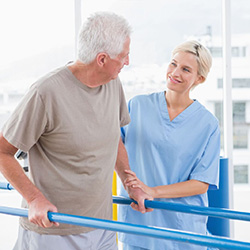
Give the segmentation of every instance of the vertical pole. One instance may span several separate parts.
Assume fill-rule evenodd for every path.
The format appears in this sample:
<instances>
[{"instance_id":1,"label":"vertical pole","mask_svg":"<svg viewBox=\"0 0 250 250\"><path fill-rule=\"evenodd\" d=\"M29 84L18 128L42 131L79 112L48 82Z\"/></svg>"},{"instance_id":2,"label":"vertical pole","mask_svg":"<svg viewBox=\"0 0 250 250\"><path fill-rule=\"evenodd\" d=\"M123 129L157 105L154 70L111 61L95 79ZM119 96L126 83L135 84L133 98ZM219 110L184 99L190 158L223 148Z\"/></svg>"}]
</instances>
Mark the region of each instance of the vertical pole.
<instances>
[{"instance_id":1,"label":"vertical pole","mask_svg":"<svg viewBox=\"0 0 250 250\"><path fill-rule=\"evenodd\" d=\"M112 191L112 195L115 196L117 195L117 178L115 170L113 176ZM113 204L113 220L117 220L118 219L117 212L117 205L115 204Z\"/></svg>"},{"instance_id":2,"label":"vertical pole","mask_svg":"<svg viewBox=\"0 0 250 250\"><path fill-rule=\"evenodd\" d=\"M75 0L75 58L77 55L77 47L78 35L81 25L82 21L81 8L81 4L82 0Z\"/></svg>"},{"instance_id":3,"label":"vertical pole","mask_svg":"<svg viewBox=\"0 0 250 250\"><path fill-rule=\"evenodd\" d=\"M112 195L115 196L117 195L117 176L115 170L113 174L112 189ZM114 204L113 202L113 220L116 221L118 220L118 209L117 204ZM116 232L116 241L118 245L118 235Z\"/></svg>"},{"instance_id":4,"label":"vertical pole","mask_svg":"<svg viewBox=\"0 0 250 250\"><path fill-rule=\"evenodd\" d=\"M232 72L231 65L231 0L222 0L222 7L223 41L223 100L224 106L223 104L224 130L224 149L225 157L228 158L229 190L229 208L233 210L233 190L234 180L233 157L233 126L232 103L232 83L231 70ZM232 220L230 223L230 236L233 237L234 233L234 226Z\"/></svg>"}]
</instances>

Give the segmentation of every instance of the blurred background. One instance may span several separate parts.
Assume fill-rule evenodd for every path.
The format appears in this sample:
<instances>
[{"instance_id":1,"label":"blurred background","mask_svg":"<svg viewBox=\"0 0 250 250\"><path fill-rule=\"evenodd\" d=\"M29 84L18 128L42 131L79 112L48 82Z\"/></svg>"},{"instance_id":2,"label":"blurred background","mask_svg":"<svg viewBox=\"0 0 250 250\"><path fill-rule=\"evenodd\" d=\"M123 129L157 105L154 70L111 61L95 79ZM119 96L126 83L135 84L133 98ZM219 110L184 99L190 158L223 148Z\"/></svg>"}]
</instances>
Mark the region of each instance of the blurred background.
<instances>
[{"instance_id":1,"label":"blurred background","mask_svg":"<svg viewBox=\"0 0 250 250\"><path fill-rule=\"evenodd\" d=\"M112 11L125 17L133 28L130 57L130 65L124 68L120 75L123 85L127 100L138 94L149 93L166 89L165 78L167 65L170 59L172 49L178 44L188 39L197 39L209 48L213 57L213 66L207 81L192 92L192 97L199 100L219 119L222 133L221 155L224 156L224 142L223 105L224 101L223 88L228 83L223 80L223 29L222 23L223 1L215 0L157 0L153 1L147 0L52 0L1 0L0 5L0 28L1 32L0 47L0 126L2 126L30 86L39 78L51 70L62 66L75 59L76 47L76 38L80 22L84 21L91 13L98 11ZM232 190L231 194L232 201L231 208L240 211L250 211L250 178L250 44L250 0L231 0L230 28L231 48L231 63L233 138L232 146L233 150L231 157L233 176L231 180ZM0 250L12 249L17 236L18 218L0 214ZM14 191L6 191L0 190L0 206L20 207L21 199L20 195ZM239 240L250 241L250 223L234 221L232 237ZM5 180L0 174L0 182Z\"/></svg>"}]
</instances>

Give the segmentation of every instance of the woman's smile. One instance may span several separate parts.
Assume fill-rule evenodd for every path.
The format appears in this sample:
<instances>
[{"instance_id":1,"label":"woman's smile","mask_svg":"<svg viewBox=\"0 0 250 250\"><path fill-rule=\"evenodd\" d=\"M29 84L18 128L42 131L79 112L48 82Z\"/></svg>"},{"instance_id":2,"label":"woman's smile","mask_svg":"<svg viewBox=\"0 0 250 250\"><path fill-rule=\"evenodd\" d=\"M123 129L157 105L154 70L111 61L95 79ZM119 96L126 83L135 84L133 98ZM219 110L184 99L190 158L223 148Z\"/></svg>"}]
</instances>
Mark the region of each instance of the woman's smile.
<instances>
[{"instance_id":1,"label":"woman's smile","mask_svg":"<svg viewBox=\"0 0 250 250\"><path fill-rule=\"evenodd\" d=\"M170 75L169 76L169 80L174 83L177 84L181 82L181 81L176 79Z\"/></svg>"}]
</instances>

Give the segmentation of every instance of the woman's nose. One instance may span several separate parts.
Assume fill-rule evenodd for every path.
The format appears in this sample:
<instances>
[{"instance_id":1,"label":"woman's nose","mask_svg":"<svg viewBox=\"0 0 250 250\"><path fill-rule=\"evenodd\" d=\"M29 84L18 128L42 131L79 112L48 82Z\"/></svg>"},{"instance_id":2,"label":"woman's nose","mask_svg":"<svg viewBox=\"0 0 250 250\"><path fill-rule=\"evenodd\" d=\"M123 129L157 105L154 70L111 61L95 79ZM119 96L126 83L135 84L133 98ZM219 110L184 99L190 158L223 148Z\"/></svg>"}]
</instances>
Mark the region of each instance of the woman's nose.
<instances>
[{"instance_id":1,"label":"woman's nose","mask_svg":"<svg viewBox=\"0 0 250 250\"><path fill-rule=\"evenodd\" d=\"M180 69L177 67L175 67L172 72L172 75L180 75Z\"/></svg>"}]
</instances>

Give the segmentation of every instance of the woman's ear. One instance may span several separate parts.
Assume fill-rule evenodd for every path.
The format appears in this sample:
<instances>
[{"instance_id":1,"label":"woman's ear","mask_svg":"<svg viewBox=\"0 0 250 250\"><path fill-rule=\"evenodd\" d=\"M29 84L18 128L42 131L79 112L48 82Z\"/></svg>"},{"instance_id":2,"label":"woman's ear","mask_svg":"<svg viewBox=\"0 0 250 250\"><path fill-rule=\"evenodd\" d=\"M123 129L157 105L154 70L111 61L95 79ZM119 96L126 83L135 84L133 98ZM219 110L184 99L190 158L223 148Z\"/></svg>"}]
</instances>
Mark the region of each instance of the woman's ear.
<instances>
[{"instance_id":1,"label":"woman's ear","mask_svg":"<svg viewBox=\"0 0 250 250\"><path fill-rule=\"evenodd\" d=\"M197 80L196 80L194 85L196 85L196 86L204 82L206 79L204 76L199 75L197 78Z\"/></svg>"},{"instance_id":2,"label":"woman's ear","mask_svg":"<svg viewBox=\"0 0 250 250\"><path fill-rule=\"evenodd\" d=\"M198 76L196 81L195 82L192 86L192 90L193 89L197 86L202 83L206 80L206 78L202 76Z\"/></svg>"},{"instance_id":3,"label":"woman's ear","mask_svg":"<svg viewBox=\"0 0 250 250\"><path fill-rule=\"evenodd\" d=\"M108 55L105 53L99 53L96 58L97 63L99 66L103 66L106 62Z\"/></svg>"}]
</instances>

